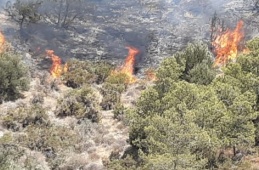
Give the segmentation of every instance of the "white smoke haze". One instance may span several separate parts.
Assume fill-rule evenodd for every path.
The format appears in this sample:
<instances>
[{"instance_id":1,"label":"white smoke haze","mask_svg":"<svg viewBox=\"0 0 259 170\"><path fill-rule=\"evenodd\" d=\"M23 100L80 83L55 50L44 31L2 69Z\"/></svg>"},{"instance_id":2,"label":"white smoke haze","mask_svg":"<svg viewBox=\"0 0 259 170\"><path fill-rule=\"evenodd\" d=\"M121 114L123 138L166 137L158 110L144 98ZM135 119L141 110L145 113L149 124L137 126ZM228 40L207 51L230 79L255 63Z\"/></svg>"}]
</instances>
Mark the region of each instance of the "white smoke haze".
<instances>
[{"instance_id":1,"label":"white smoke haze","mask_svg":"<svg viewBox=\"0 0 259 170\"><path fill-rule=\"evenodd\" d=\"M7 2L11 2L12 3L16 0L0 0L0 11L3 10L3 9L5 6Z\"/></svg>"}]
</instances>

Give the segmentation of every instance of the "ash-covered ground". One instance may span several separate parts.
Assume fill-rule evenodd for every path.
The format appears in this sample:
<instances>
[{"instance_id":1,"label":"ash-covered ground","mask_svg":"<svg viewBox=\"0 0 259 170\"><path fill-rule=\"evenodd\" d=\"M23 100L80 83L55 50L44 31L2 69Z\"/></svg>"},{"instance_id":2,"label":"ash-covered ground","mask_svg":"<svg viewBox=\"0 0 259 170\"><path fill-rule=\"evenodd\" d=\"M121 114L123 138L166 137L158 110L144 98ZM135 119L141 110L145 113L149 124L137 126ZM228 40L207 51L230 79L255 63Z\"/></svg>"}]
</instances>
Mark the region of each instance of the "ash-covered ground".
<instances>
[{"instance_id":1,"label":"ash-covered ground","mask_svg":"<svg viewBox=\"0 0 259 170\"><path fill-rule=\"evenodd\" d=\"M44 53L44 49L54 49L57 54L65 60L73 57L83 59L107 60L116 62L122 62L127 54L127 50L124 46L133 46L140 49L141 53L137 57L137 66L142 67L147 65L152 66L157 64L165 57L173 55L176 51L180 50L189 43L199 40L203 41L209 44L210 40L210 33L211 19L216 11L219 18L225 21L226 26L230 28L234 28L238 20L243 19L245 23L245 32L246 39L256 36L258 32L257 16L253 13L252 4L246 3L242 0L166 0L92 0L88 2L89 8L82 19L75 20L68 29L54 27L55 26L45 22L33 24L26 28L22 34L18 31L18 27L14 27L15 23L11 24L6 22L1 24L2 30L7 37L8 41L12 42L17 48L35 51L39 50L39 53ZM23 41L16 41L19 37Z\"/></svg>"}]
</instances>

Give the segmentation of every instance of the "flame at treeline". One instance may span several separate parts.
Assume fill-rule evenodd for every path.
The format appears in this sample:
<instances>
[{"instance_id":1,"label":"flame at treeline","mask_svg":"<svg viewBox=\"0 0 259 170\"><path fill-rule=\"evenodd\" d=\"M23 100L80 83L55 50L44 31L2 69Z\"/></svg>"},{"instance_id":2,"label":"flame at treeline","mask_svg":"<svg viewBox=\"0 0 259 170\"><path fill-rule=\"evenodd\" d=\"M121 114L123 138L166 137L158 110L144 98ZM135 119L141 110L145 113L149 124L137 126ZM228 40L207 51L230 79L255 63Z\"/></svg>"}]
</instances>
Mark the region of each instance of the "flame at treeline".
<instances>
[{"instance_id":1,"label":"flame at treeline","mask_svg":"<svg viewBox=\"0 0 259 170\"><path fill-rule=\"evenodd\" d=\"M132 83L136 82L137 79L136 78L134 75L134 71L135 59L136 56L139 52L140 51L136 48L129 46L127 47L126 47L129 51L123 66L116 70L112 72L112 74L121 73L125 74L127 77L127 83L131 84Z\"/></svg>"},{"instance_id":2,"label":"flame at treeline","mask_svg":"<svg viewBox=\"0 0 259 170\"><path fill-rule=\"evenodd\" d=\"M4 51L5 37L1 31L0 34L0 53L4 52Z\"/></svg>"},{"instance_id":3,"label":"flame at treeline","mask_svg":"<svg viewBox=\"0 0 259 170\"><path fill-rule=\"evenodd\" d=\"M213 47L214 47L214 51L216 55L215 63L213 64L218 65L224 65L230 60L236 59L237 56L239 51L247 52L249 50L243 46L240 45L240 44L244 37L244 32L243 27L244 23L241 19L237 24L236 28L233 30L227 29L226 31L222 32L220 32L220 36L219 34L212 43Z\"/></svg>"},{"instance_id":4,"label":"flame at treeline","mask_svg":"<svg viewBox=\"0 0 259 170\"><path fill-rule=\"evenodd\" d=\"M54 78L58 78L59 77L64 73L68 71L68 69L67 62L63 67L61 59L59 56L55 55L53 50L46 50L47 56L50 57L51 57L52 61L52 65L50 70L51 74Z\"/></svg>"}]
</instances>

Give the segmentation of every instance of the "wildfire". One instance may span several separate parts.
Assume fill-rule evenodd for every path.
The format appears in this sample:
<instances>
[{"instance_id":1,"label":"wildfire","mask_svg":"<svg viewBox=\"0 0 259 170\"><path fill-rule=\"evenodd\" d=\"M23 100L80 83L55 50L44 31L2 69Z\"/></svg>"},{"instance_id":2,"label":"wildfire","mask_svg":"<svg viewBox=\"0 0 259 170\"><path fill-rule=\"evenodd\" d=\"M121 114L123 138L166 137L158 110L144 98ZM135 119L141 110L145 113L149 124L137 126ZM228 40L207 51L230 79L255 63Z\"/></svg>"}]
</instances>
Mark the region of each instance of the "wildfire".
<instances>
[{"instance_id":1,"label":"wildfire","mask_svg":"<svg viewBox=\"0 0 259 170\"><path fill-rule=\"evenodd\" d=\"M54 78L58 78L59 77L64 73L68 71L68 68L67 63L63 66L62 67L62 62L59 56L55 55L53 50L46 50L47 56L50 57L51 57L52 61L52 65L50 70L51 74Z\"/></svg>"},{"instance_id":2,"label":"wildfire","mask_svg":"<svg viewBox=\"0 0 259 170\"><path fill-rule=\"evenodd\" d=\"M1 54L4 50L5 38L5 37L0 31L0 52Z\"/></svg>"},{"instance_id":3,"label":"wildfire","mask_svg":"<svg viewBox=\"0 0 259 170\"><path fill-rule=\"evenodd\" d=\"M216 37L216 38L212 43L212 44L214 47L216 55L215 65L224 65L230 60L236 59L238 52L244 50L239 48L243 48L239 45L242 40L243 40L244 36L243 27L244 24L242 20L240 20L237 24L236 28L233 30L228 29Z\"/></svg>"},{"instance_id":4,"label":"wildfire","mask_svg":"<svg viewBox=\"0 0 259 170\"><path fill-rule=\"evenodd\" d=\"M131 84L132 83L136 82L137 79L136 78L134 75L134 71L135 57L139 52L140 51L136 48L132 47L125 47L129 50L128 52L128 56L126 58L125 62L123 66L117 70L114 71L113 74L120 73L126 74L127 76L127 83Z\"/></svg>"}]
</instances>

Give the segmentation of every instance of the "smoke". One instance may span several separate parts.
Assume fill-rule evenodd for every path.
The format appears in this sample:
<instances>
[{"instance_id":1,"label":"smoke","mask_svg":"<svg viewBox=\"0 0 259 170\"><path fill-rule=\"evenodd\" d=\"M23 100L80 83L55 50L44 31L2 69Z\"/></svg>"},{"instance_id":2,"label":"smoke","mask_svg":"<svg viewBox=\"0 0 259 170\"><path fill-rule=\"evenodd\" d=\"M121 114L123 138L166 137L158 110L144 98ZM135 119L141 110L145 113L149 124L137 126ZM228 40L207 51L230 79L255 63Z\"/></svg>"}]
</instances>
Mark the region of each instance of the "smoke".
<instances>
[{"instance_id":1,"label":"smoke","mask_svg":"<svg viewBox=\"0 0 259 170\"><path fill-rule=\"evenodd\" d=\"M2 11L5 6L7 2L11 2L11 3L15 1L16 0L0 0L0 11Z\"/></svg>"}]
</instances>

